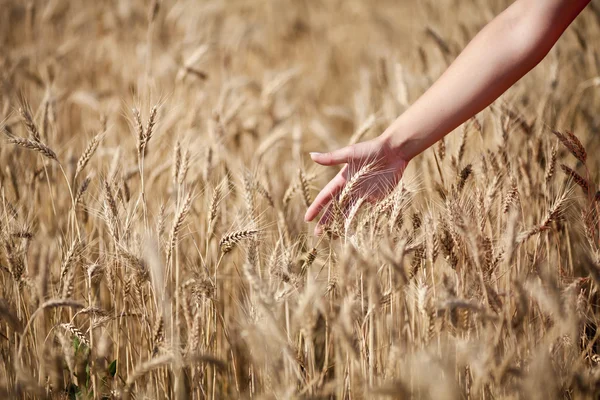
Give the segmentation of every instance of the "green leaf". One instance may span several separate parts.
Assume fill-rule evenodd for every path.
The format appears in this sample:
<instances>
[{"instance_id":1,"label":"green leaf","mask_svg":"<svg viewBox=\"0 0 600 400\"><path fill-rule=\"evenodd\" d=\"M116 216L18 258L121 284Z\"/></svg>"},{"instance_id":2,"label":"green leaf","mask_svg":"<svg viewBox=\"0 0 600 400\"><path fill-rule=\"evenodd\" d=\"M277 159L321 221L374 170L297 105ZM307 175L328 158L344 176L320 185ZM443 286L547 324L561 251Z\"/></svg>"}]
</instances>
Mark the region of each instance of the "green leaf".
<instances>
[{"instance_id":1,"label":"green leaf","mask_svg":"<svg viewBox=\"0 0 600 400\"><path fill-rule=\"evenodd\" d=\"M79 340L76 336L73 336L73 346L76 353L79 348L81 344Z\"/></svg>"},{"instance_id":2,"label":"green leaf","mask_svg":"<svg viewBox=\"0 0 600 400\"><path fill-rule=\"evenodd\" d=\"M108 372L111 377L113 377L116 375L117 365L117 361L116 359L109 365L108 370Z\"/></svg>"},{"instance_id":3,"label":"green leaf","mask_svg":"<svg viewBox=\"0 0 600 400\"><path fill-rule=\"evenodd\" d=\"M91 373L91 368L90 364L86 364L85 368L85 372L86 380L85 387L89 389L90 387L90 382L91 378L90 371Z\"/></svg>"}]
</instances>

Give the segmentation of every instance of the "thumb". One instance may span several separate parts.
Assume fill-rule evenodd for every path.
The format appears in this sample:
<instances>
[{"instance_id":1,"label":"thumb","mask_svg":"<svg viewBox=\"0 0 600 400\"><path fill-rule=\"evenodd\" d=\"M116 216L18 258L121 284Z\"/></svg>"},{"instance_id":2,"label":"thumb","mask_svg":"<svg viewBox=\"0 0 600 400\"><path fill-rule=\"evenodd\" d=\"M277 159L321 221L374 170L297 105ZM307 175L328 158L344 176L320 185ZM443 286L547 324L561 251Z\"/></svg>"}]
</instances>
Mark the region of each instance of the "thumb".
<instances>
[{"instance_id":1,"label":"thumb","mask_svg":"<svg viewBox=\"0 0 600 400\"><path fill-rule=\"evenodd\" d=\"M329 166L336 165L349 162L354 156L355 151L354 146L349 146L330 152L325 153L311 152L310 155L313 161L317 163L325 166Z\"/></svg>"}]
</instances>

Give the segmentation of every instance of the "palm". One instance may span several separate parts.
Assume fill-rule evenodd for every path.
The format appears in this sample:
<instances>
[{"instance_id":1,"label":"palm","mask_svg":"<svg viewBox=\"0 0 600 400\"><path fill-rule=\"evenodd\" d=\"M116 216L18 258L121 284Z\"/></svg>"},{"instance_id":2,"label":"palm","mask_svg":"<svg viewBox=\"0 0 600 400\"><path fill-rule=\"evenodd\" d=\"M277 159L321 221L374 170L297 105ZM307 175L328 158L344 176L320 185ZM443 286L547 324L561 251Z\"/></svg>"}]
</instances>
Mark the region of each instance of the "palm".
<instances>
[{"instance_id":1,"label":"palm","mask_svg":"<svg viewBox=\"0 0 600 400\"><path fill-rule=\"evenodd\" d=\"M312 221L324 208L325 210L315 230L315 234L321 234L323 225L327 225L332 216L331 200L337 197L337 203L342 208L342 212L346 212L358 199L364 199L371 202L375 202L385 197L398 183L407 164L405 160L392 153L383 141L375 139L325 154L310 154L314 161L322 165L330 166L341 164L345 164L341 170L321 191L308 209L305 216L305 221Z\"/></svg>"}]
</instances>

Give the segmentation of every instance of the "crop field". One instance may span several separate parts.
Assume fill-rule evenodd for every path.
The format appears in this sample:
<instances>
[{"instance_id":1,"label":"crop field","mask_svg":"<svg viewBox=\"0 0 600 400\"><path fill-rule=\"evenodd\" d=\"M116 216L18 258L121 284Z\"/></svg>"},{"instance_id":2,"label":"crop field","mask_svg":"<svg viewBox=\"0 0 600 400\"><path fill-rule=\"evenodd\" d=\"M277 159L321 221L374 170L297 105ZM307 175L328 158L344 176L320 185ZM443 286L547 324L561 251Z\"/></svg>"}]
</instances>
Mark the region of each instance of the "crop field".
<instances>
[{"instance_id":1,"label":"crop field","mask_svg":"<svg viewBox=\"0 0 600 400\"><path fill-rule=\"evenodd\" d=\"M475 34L511 2L496 0L205 0L0 0L0 392L5 398L98 399L597 399L600 387L600 2L592 1L541 64L494 103L409 163L401 182L379 203L343 192L323 236L312 235L316 224L303 221L307 207L338 169L316 165L309 156L376 137L433 83ZM362 177L379 172L367 165L355 168L348 185L360 185Z\"/></svg>"}]
</instances>

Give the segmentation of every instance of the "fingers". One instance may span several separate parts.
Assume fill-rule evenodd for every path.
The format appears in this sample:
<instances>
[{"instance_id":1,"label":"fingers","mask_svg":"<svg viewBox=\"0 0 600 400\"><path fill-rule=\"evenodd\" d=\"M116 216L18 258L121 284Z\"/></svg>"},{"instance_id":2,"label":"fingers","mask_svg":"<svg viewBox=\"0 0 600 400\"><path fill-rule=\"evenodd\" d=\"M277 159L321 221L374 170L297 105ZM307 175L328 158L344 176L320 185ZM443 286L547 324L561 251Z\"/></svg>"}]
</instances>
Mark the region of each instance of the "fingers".
<instances>
[{"instance_id":1,"label":"fingers","mask_svg":"<svg viewBox=\"0 0 600 400\"><path fill-rule=\"evenodd\" d=\"M321 165L328 166L336 165L349 162L355 155L356 150L355 146L349 146L333 151L326 153L310 153L312 160Z\"/></svg>"},{"instance_id":2,"label":"fingers","mask_svg":"<svg viewBox=\"0 0 600 400\"><path fill-rule=\"evenodd\" d=\"M345 166L321 191L307 210L305 216L305 221L312 221L319 213L331 200L335 195L341 191L347 180L347 166Z\"/></svg>"}]
</instances>

